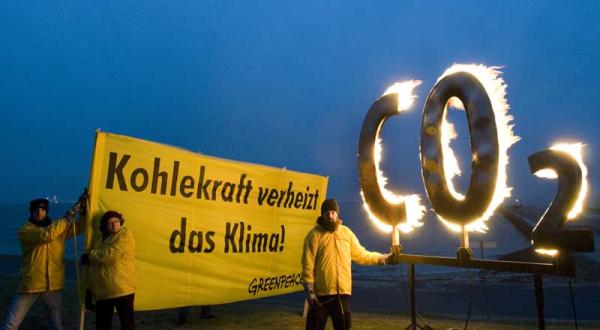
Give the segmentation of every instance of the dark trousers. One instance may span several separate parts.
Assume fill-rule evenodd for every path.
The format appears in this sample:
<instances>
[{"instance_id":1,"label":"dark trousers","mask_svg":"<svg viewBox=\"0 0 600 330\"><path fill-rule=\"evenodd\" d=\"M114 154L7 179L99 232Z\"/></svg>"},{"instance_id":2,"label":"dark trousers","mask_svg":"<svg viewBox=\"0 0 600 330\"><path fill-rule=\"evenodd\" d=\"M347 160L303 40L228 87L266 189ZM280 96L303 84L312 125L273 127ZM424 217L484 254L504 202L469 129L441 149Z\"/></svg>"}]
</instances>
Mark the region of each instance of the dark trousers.
<instances>
[{"instance_id":1,"label":"dark trousers","mask_svg":"<svg viewBox=\"0 0 600 330\"><path fill-rule=\"evenodd\" d=\"M328 316L331 316L333 324L334 330L345 330L351 328L350 296L350 295L329 295L325 296L318 296L321 306L310 307L308 313L306 323L306 330L321 330L325 329Z\"/></svg>"},{"instance_id":2,"label":"dark trousers","mask_svg":"<svg viewBox=\"0 0 600 330\"><path fill-rule=\"evenodd\" d=\"M96 301L96 329L101 330L107 330L111 329L114 310L116 308L122 329L135 329L134 312L134 294L115 298Z\"/></svg>"}]
</instances>

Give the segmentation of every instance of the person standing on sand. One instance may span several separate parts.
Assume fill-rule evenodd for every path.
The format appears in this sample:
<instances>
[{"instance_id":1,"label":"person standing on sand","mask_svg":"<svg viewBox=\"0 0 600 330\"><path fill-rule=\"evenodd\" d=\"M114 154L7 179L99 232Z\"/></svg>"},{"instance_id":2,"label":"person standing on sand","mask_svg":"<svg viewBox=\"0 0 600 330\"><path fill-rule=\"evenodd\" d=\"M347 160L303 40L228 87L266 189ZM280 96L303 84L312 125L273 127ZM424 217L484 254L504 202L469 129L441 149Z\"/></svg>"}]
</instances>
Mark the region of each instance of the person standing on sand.
<instances>
[{"instance_id":1,"label":"person standing on sand","mask_svg":"<svg viewBox=\"0 0 600 330\"><path fill-rule=\"evenodd\" d=\"M93 248L87 253L81 255L81 265L88 265L88 281L92 294L96 301L96 329L111 329L113 312L116 307L122 329L135 329L134 310L134 302L136 282L135 263L135 240L131 231L124 227L124 217L116 211L107 211L101 218L99 227L103 238L94 244Z\"/></svg>"},{"instance_id":2,"label":"person standing on sand","mask_svg":"<svg viewBox=\"0 0 600 330\"><path fill-rule=\"evenodd\" d=\"M398 263L393 254L384 254L367 251L360 243L352 231L344 225L339 217L339 205L335 199L326 199L321 205L321 214L317 220L317 224L307 235L304 241L302 260L302 277L309 308L306 323L306 330L324 329L329 315L332 318L334 329L350 329L351 325L350 298L352 288L351 261L365 265L381 265Z\"/></svg>"},{"instance_id":3,"label":"person standing on sand","mask_svg":"<svg viewBox=\"0 0 600 330\"><path fill-rule=\"evenodd\" d=\"M48 217L49 203L47 199L36 199L31 201L29 209L30 215L28 222L19 229L18 234L21 245L22 257L20 271L20 281L17 293L12 300L7 312L6 317L1 329L17 329L35 302L40 298L46 307L50 329L62 329L62 316L61 312L62 294L64 287L64 268L65 239L73 237L74 233L79 234L85 229L85 219L84 214L88 195L84 192L80 197L78 202L62 217L57 220L53 221ZM76 212L80 213L81 220L75 222L74 218Z\"/></svg>"}]
</instances>

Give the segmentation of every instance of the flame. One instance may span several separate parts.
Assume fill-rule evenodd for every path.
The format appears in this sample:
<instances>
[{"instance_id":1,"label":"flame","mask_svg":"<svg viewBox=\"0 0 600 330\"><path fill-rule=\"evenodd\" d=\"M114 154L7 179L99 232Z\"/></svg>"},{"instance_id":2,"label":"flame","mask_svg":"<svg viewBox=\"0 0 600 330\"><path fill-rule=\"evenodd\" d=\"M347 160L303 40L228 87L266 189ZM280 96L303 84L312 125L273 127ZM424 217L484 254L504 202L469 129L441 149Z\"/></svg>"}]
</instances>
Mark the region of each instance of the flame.
<instances>
[{"instance_id":1,"label":"flame","mask_svg":"<svg viewBox=\"0 0 600 330\"><path fill-rule=\"evenodd\" d=\"M582 182L577 199L572 209L567 213L567 219L574 219L582 210L584 201L587 195L588 187L587 177L588 173L587 167L583 161L583 151L584 144L580 143L559 143L552 146L550 149L564 152L568 154L577 161L582 173ZM534 173L538 177L554 179L558 177L557 173L551 169L543 169Z\"/></svg>"},{"instance_id":2,"label":"flame","mask_svg":"<svg viewBox=\"0 0 600 330\"><path fill-rule=\"evenodd\" d=\"M405 111L411 107L414 102L414 100L417 96L413 94L413 89L421 85L422 81L418 80L408 80L410 81L397 82L391 86L387 88L383 95L394 94L398 94L398 112Z\"/></svg>"},{"instance_id":3,"label":"flame","mask_svg":"<svg viewBox=\"0 0 600 330\"><path fill-rule=\"evenodd\" d=\"M469 64L455 64L442 74L438 81L449 75L459 72L466 72L476 77L484 87L490 99L494 113L498 133L499 155L499 163L495 190L491 201L486 210L479 218L463 227L468 231L475 231L484 232L488 229L485 223L504 199L510 196L512 188L507 185L506 167L509 161L507 152L511 145L517 142L520 138L513 133L512 116L508 114L509 106L505 97L506 93L506 84L500 76L501 72L499 67L487 67L483 65ZM441 126L441 140L444 157L444 167L446 179L450 193L458 200L463 200L464 196L455 190L451 179L461 173L460 169L450 145L451 140L456 136L453 125L447 122L445 114ZM442 218L438 215L439 219L453 231L462 231L462 227ZM446 105L461 109L465 109L459 99L451 98Z\"/></svg>"},{"instance_id":4,"label":"flame","mask_svg":"<svg viewBox=\"0 0 600 330\"><path fill-rule=\"evenodd\" d=\"M547 249L541 248L539 249L535 249L536 252L542 254L551 256L555 257L554 256L558 255L559 251L556 249Z\"/></svg>"},{"instance_id":5,"label":"flame","mask_svg":"<svg viewBox=\"0 0 600 330\"><path fill-rule=\"evenodd\" d=\"M404 233L412 232L415 227L419 227L424 224L420 221L425 211L425 207L420 204L420 196L416 194L411 195L399 196L395 195L396 197L400 197L400 199L394 203L387 199L391 204L398 204L404 201L407 214L407 221L403 223L400 223L395 227ZM361 197L363 201L363 207L368 214L371 221L381 230L387 233L391 233L394 228L390 225L388 225L383 222L372 213L364 198L363 192L361 190Z\"/></svg>"},{"instance_id":6,"label":"flame","mask_svg":"<svg viewBox=\"0 0 600 330\"><path fill-rule=\"evenodd\" d=\"M442 218L441 216L437 215L439 220L449 229L454 232L455 232L459 233L463 231L463 226L456 224ZM483 231L482 229L481 231Z\"/></svg>"},{"instance_id":7,"label":"flame","mask_svg":"<svg viewBox=\"0 0 600 330\"><path fill-rule=\"evenodd\" d=\"M543 169L538 171L534 173L534 175L541 178L554 179L558 178L558 176L556 172L552 169L548 169Z\"/></svg>"},{"instance_id":8,"label":"flame","mask_svg":"<svg viewBox=\"0 0 600 330\"><path fill-rule=\"evenodd\" d=\"M406 213L407 217L406 222L398 224L396 228L405 233L411 232L413 228L422 226L424 224L420 220L423 216L425 209L418 194L404 195L398 195L386 188L388 178L384 176L380 166L382 155L382 142L380 134L382 122L378 128L374 148L374 152L373 156L376 169L377 181L380 191L387 202L395 205L405 203ZM422 82L418 80L410 80L396 83L388 88L383 95L394 94L398 94L398 112L407 111L412 105L416 97L413 93L414 88L420 85ZM361 190L361 195L363 202L363 206L370 218L377 227L385 232L389 233L393 230L392 226L386 224L375 216L370 210L368 205L365 200L364 195Z\"/></svg>"},{"instance_id":9,"label":"flame","mask_svg":"<svg viewBox=\"0 0 600 330\"><path fill-rule=\"evenodd\" d=\"M464 200L465 196L455 190L452 180L455 176L460 176L462 173L455 155L452 148L450 146L451 141L459 136L456 132L454 124L447 121L447 111L444 111L441 127L441 144L444 150L444 157L443 161L447 186L450 194L457 200ZM461 101L457 98L453 97L448 102L448 107L451 106L464 111L464 107Z\"/></svg>"}]
</instances>

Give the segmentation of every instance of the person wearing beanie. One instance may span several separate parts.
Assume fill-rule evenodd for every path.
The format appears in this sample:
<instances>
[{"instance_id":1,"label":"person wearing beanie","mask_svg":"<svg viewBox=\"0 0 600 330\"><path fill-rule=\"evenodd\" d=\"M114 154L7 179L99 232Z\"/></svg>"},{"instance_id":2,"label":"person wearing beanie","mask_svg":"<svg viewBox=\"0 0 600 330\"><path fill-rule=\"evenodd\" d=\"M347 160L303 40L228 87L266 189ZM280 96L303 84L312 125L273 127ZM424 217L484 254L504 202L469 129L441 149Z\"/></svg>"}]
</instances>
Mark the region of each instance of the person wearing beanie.
<instances>
[{"instance_id":1,"label":"person wearing beanie","mask_svg":"<svg viewBox=\"0 0 600 330\"><path fill-rule=\"evenodd\" d=\"M114 310L116 309L122 329L135 329L134 312L134 302L136 282L135 263L135 240L131 231L124 226L125 220L120 213L112 210L104 213L100 220L99 227L102 239L97 240L88 253L81 254L81 265L87 265L88 278L91 294L95 300L96 324L96 329L111 329Z\"/></svg>"},{"instance_id":2,"label":"person wearing beanie","mask_svg":"<svg viewBox=\"0 0 600 330\"><path fill-rule=\"evenodd\" d=\"M302 259L302 278L309 308L306 320L306 330L324 329L329 316L331 316L334 329L350 329L351 325L350 298L352 290L351 261L364 265L383 265L396 262L392 255L367 251L361 244L353 232L347 227L342 224L342 220L339 216L340 209L336 199L326 199L321 206L321 214L317 219L317 223L307 235L304 241Z\"/></svg>"},{"instance_id":3,"label":"person wearing beanie","mask_svg":"<svg viewBox=\"0 0 600 330\"><path fill-rule=\"evenodd\" d=\"M6 313L5 319L1 329L17 329L35 302L41 299L48 313L50 329L62 329L62 316L61 312L62 294L64 287L64 266L65 240L83 232L85 225L84 211L86 207L87 193L84 192L77 203L62 217L54 221L48 216L49 208L49 201L40 197L29 202L29 217L27 221L18 231L22 254L19 286ZM81 220L74 221L75 213L79 213Z\"/></svg>"}]
</instances>

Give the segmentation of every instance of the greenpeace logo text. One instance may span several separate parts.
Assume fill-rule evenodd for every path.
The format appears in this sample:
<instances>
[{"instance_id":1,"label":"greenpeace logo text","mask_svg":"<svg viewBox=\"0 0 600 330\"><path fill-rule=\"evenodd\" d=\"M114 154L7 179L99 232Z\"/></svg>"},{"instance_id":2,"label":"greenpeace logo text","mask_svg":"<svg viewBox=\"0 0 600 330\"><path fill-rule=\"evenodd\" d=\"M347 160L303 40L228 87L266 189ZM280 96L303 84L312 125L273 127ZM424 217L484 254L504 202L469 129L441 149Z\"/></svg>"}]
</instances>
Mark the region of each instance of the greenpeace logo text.
<instances>
[{"instance_id":1,"label":"greenpeace logo text","mask_svg":"<svg viewBox=\"0 0 600 330\"><path fill-rule=\"evenodd\" d=\"M254 278L250 283L248 288L248 292L254 296L262 292L273 291L302 285L301 276L300 274L292 274L288 275L283 275L272 277L258 278Z\"/></svg>"}]
</instances>

